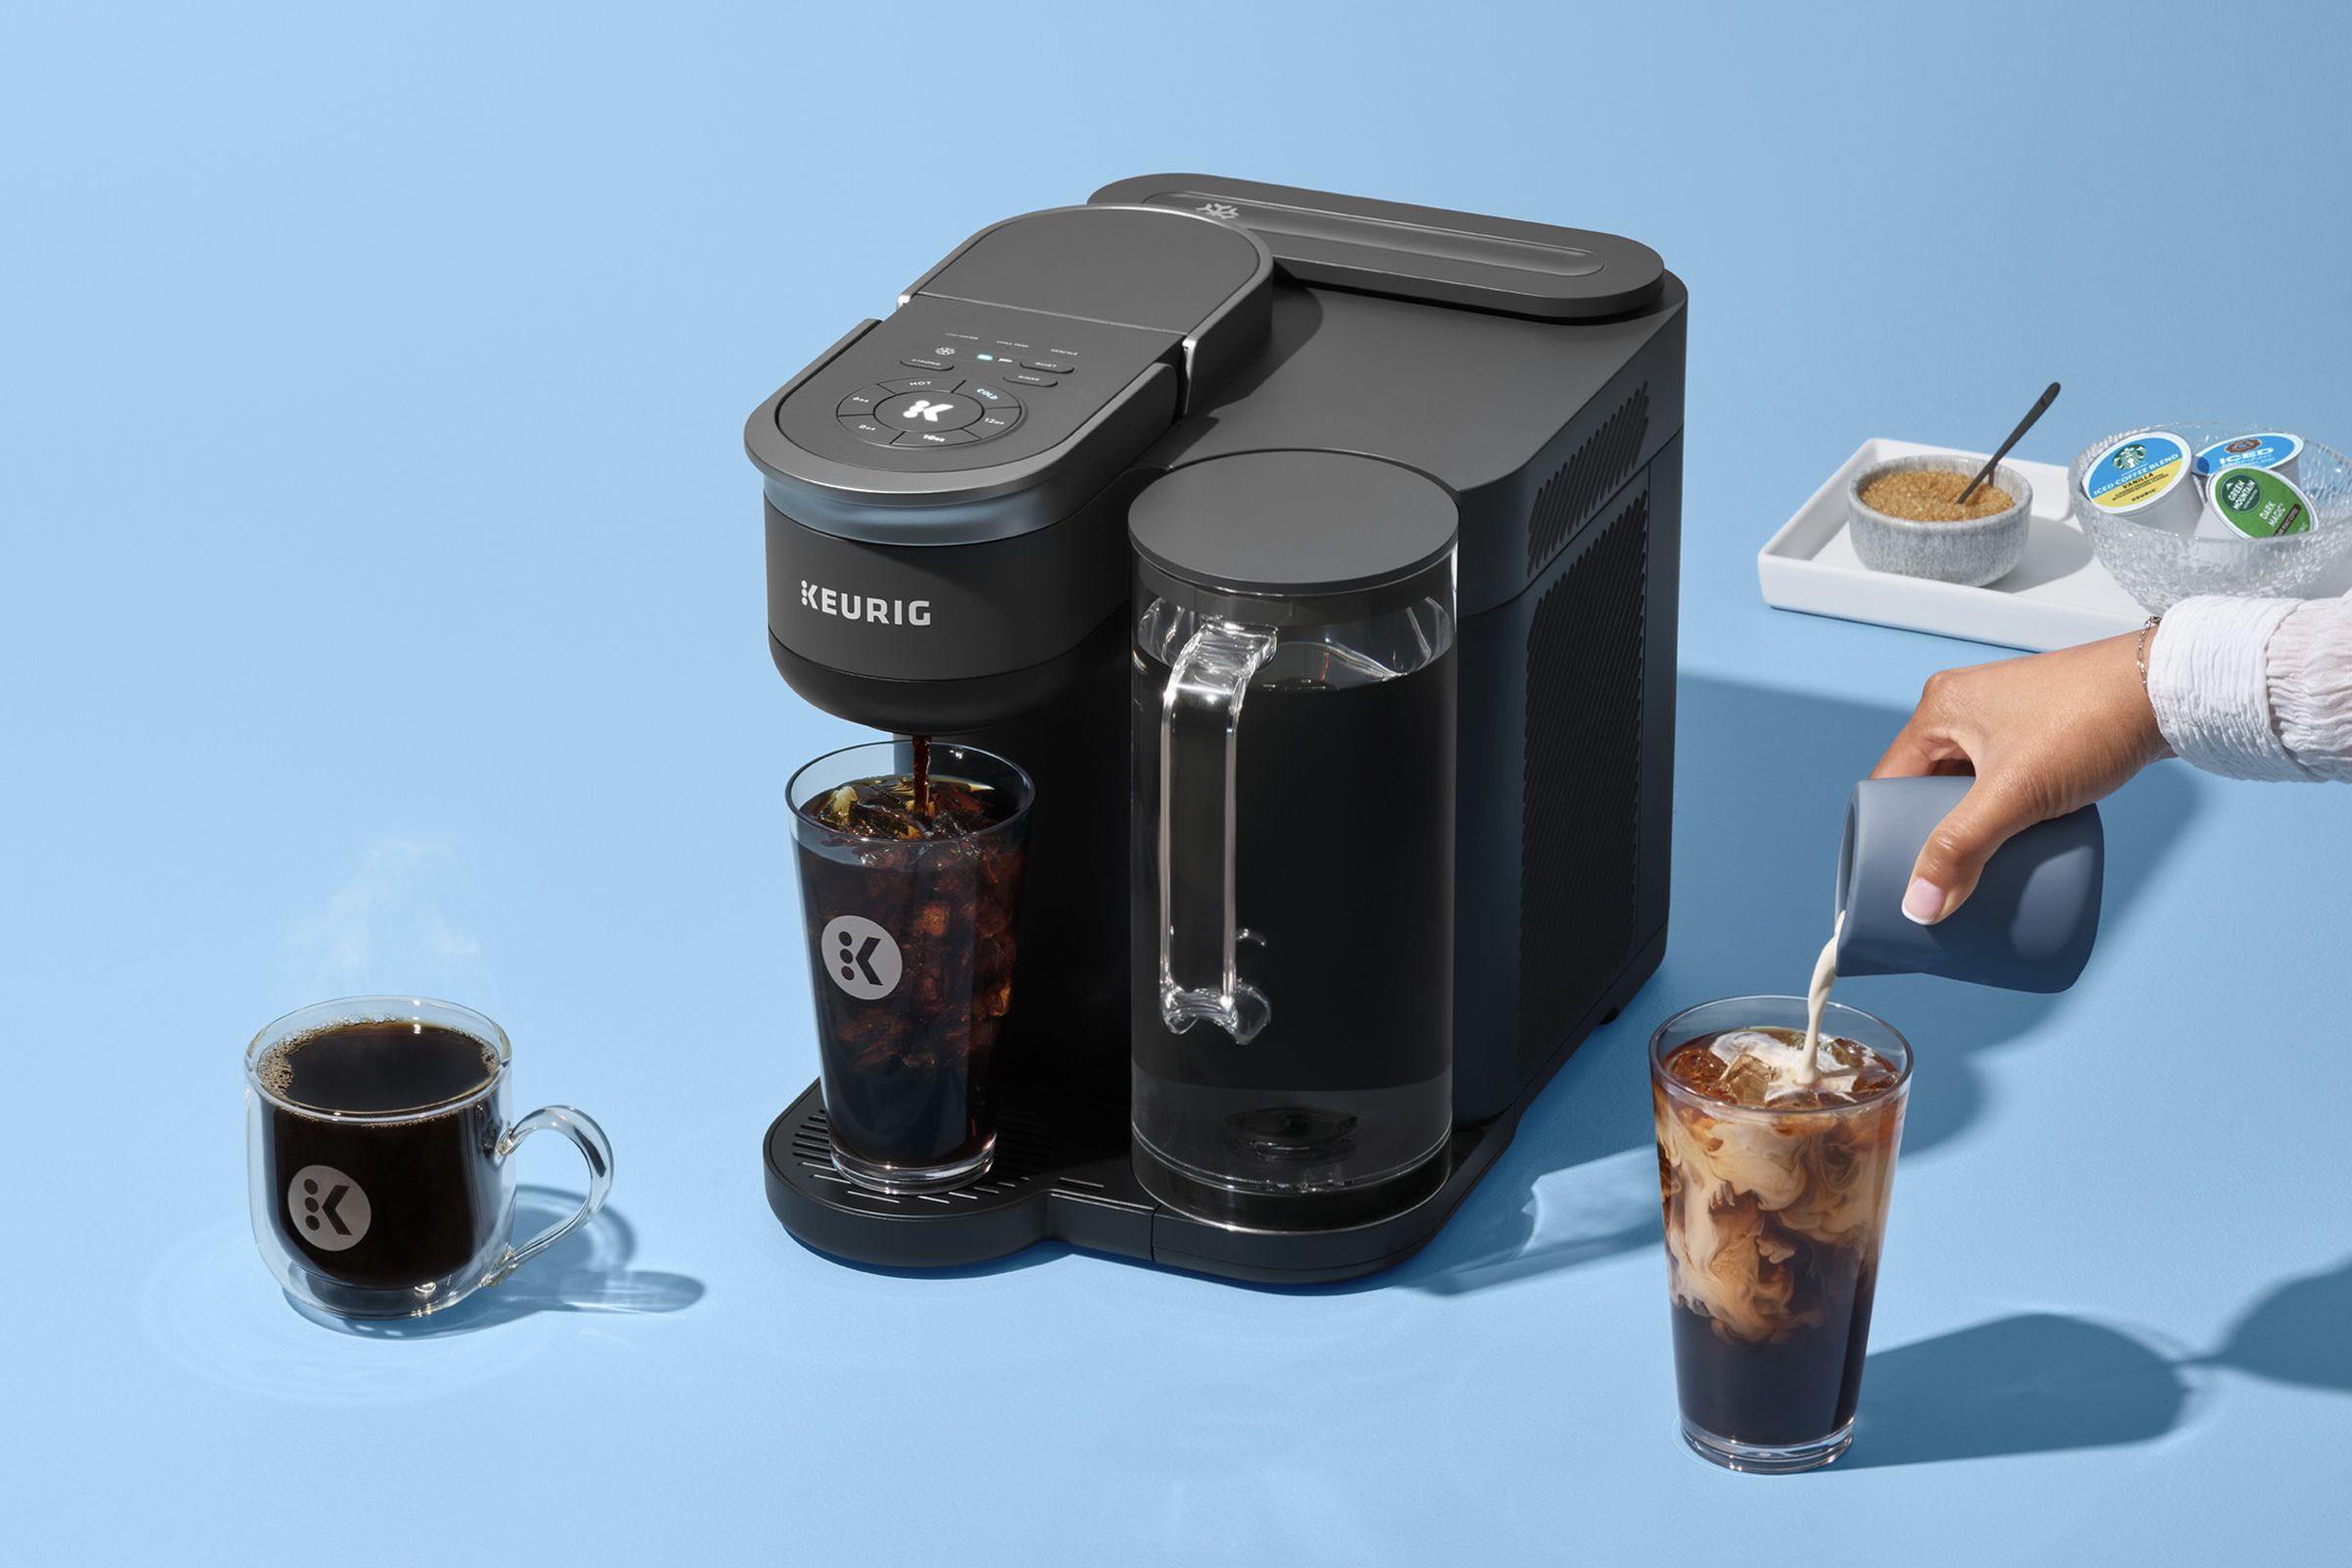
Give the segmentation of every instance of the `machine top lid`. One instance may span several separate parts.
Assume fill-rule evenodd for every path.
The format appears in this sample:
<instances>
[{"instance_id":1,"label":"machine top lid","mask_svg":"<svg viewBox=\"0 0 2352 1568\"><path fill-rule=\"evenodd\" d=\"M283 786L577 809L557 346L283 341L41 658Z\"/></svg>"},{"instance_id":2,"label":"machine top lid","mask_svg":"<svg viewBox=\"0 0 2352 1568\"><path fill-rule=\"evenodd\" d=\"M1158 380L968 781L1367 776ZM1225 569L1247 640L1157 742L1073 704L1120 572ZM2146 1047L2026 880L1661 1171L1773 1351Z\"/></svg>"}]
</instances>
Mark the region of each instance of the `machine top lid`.
<instances>
[{"instance_id":1,"label":"machine top lid","mask_svg":"<svg viewBox=\"0 0 2352 1568\"><path fill-rule=\"evenodd\" d=\"M1129 532L1137 554L1170 577L1222 592L1255 597L1303 599L1354 594L1407 580L1446 564L1454 548L1459 518L1451 492L1414 469L1381 459L1332 451L1283 450L1234 454L1179 466L1145 487L1130 508Z\"/></svg>"},{"instance_id":2,"label":"machine top lid","mask_svg":"<svg viewBox=\"0 0 2352 1568\"><path fill-rule=\"evenodd\" d=\"M1249 232L1169 209L1096 205L1044 210L1000 222L982 230L906 290L901 305L919 295L1021 309L1088 320L1192 335L1215 319L1267 272L1271 262L1264 247Z\"/></svg>"},{"instance_id":3,"label":"machine top lid","mask_svg":"<svg viewBox=\"0 0 2352 1568\"><path fill-rule=\"evenodd\" d=\"M1666 272L1658 252L1637 241L1606 233L1203 174L1170 173L1133 177L1104 186L1090 199L1097 204L1136 205L1204 217L1257 234L1291 281L1550 320L1585 320L1633 314L1658 303Z\"/></svg>"}]
</instances>

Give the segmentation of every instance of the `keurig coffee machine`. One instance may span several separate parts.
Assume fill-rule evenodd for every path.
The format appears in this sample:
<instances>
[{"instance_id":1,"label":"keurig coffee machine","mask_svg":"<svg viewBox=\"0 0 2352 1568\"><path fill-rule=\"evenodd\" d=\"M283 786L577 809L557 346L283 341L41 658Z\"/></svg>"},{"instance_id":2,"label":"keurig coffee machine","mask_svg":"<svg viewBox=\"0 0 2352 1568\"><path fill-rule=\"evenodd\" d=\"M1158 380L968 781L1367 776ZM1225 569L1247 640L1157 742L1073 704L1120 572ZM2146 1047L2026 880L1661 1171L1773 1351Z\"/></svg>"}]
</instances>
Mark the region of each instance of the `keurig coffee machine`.
<instances>
[{"instance_id":1,"label":"keurig coffee machine","mask_svg":"<svg viewBox=\"0 0 2352 1568\"><path fill-rule=\"evenodd\" d=\"M905 290L888 319L861 321L752 414L745 442L764 480L770 654L796 693L840 717L1007 758L1035 784L1010 1004L996 1050L1000 1135L985 1178L946 1193L881 1193L837 1171L815 1084L776 1118L763 1148L769 1202L795 1236L844 1258L906 1267L964 1265L1048 1240L1244 1280L1303 1283L1364 1274L1422 1246L1510 1141L1522 1110L1580 1041L1627 1001L1659 963L1667 923L1686 291L1648 247L1613 235L1186 173L1139 178L981 230Z\"/></svg>"}]
</instances>

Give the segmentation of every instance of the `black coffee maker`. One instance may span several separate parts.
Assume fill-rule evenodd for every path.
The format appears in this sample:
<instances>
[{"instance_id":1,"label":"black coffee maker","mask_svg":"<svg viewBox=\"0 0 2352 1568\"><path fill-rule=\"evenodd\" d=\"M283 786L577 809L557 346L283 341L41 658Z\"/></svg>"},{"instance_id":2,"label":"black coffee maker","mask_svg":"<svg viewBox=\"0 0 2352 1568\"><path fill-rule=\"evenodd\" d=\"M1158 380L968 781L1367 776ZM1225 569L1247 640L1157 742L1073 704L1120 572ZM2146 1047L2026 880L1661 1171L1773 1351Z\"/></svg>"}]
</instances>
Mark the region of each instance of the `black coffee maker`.
<instances>
[{"instance_id":1,"label":"black coffee maker","mask_svg":"<svg viewBox=\"0 0 2352 1568\"><path fill-rule=\"evenodd\" d=\"M1139 178L980 231L906 290L888 320L864 320L752 414L745 442L764 477L770 653L797 693L844 718L976 746L1018 761L1037 785L1012 1008L1000 1043L1001 1134L988 1179L949 1194L885 1196L850 1184L832 1167L816 1085L776 1118L763 1150L770 1205L803 1241L854 1260L911 1267L970 1264L1044 1240L1267 1283L1340 1279L1393 1264L1425 1243L1510 1140L1522 1109L1580 1040L1632 997L1663 955L1667 910L1686 290L1646 246L1605 234L1186 173ZM1223 842L1230 911L1182 908L1202 879L1168 867ZM1216 677L1197 712L1164 700L1182 659ZM1346 792L1346 815L1285 815L1319 790ZM1220 826L1215 791L1186 780L1238 767Z\"/></svg>"}]
</instances>

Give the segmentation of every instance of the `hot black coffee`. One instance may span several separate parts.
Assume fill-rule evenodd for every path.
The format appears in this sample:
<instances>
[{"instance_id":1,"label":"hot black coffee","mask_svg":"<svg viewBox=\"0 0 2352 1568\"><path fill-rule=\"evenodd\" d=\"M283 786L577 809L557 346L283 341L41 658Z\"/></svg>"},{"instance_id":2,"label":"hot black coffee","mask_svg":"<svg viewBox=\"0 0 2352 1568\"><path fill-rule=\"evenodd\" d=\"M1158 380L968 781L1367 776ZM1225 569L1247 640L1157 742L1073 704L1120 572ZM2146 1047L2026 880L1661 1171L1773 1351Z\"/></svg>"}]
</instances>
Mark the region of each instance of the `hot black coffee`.
<instances>
[{"instance_id":1,"label":"hot black coffee","mask_svg":"<svg viewBox=\"0 0 2352 1568\"><path fill-rule=\"evenodd\" d=\"M255 1075L272 1098L262 1120L262 1152L275 1230L316 1272L352 1287L409 1289L448 1279L481 1260L505 1223L497 1150L503 1122L497 1095L480 1093L496 1079L500 1060L494 1047L462 1032L430 1023L403 1020L343 1022L273 1045L255 1063Z\"/></svg>"}]
</instances>

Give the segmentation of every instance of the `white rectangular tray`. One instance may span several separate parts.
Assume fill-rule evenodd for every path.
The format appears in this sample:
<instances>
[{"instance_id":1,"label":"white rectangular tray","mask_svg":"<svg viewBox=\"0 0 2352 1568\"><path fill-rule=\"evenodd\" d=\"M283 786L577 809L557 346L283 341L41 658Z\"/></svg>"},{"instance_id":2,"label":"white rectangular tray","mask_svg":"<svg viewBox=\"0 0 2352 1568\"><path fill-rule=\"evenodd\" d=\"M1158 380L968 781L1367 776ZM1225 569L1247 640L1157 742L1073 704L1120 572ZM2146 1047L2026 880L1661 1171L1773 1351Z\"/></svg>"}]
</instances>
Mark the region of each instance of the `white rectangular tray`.
<instances>
[{"instance_id":1,"label":"white rectangular tray","mask_svg":"<svg viewBox=\"0 0 2352 1568\"><path fill-rule=\"evenodd\" d=\"M2034 487L2029 547L2019 566L1990 586L1967 587L1868 569L1856 557L1847 530L1846 490L1856 471L1893 457L1952 453L1982 463L1985 455L1881 438L1866 441L1763 547L1757 562L1764 601L1780 608L2036 651L2069 646L2136 628L2147 613L2092 557L2089 541L2071 517L2067 469L2047 464L2010 460Z\"/></svg>"}]
</instances>

